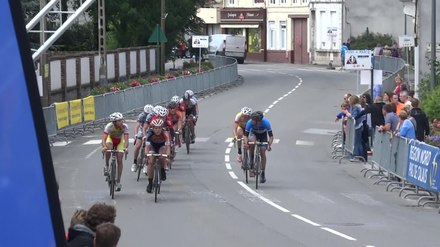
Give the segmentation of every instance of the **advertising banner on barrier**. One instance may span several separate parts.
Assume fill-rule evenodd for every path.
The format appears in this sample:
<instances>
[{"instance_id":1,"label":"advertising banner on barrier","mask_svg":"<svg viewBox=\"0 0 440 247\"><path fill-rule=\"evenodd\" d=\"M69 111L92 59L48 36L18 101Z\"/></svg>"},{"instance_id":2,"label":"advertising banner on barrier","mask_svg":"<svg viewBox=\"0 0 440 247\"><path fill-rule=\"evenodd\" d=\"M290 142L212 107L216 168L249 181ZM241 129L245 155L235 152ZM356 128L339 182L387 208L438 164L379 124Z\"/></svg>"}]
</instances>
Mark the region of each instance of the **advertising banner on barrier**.
<instances>
[{"instance_id":1,"label":"advertising banner on barrier","mask_svg":"<svg viewBox=\"0 0 440 247\"><path fill-rule=\"evenodd\" d=\"M69 119L68 102L61 102L59 103L54 103L55 105L57 121L57 125L58 129L61 129L68 126L69 124Z\"/></svg>"},{"instance_id":2,"label":"advertising banner on barrier","mask_svg":"<svg viewBox=\"0 0 440 247\"><path fill-rule=\"evenodd\" d=\"M421 187L431 191L440 192L440 174L438 165L440 161L440 149L433 146L428 145L424 143L416 142L411 142L409 145L407 170L406 177L407 181Z\"/></svg>"},{"instance_id":3,"label":"advertising banner on barrier","mask_svg":"<svg viewBox=\"0 0 440 247\"><path fill-rule=\"evenodd\" d=\"M95 119L95 106L94 97L92 96L90 96L83 99L84 116L84 120L85 122L90 121L94 121Z\"/></svg>"},{"instance_id":4,"label":"advertising banner on barrier","mask_svg":"<svg viewBox=\"0 0 440 247\"><path fill-rule=\"evenodd\" d=\"M82 106L81 99L77 99L79 100L72 100L68 103L70 103L70 121L71 125L73 125L78 124L82 122Z\"/></svg>"}]
</instances>

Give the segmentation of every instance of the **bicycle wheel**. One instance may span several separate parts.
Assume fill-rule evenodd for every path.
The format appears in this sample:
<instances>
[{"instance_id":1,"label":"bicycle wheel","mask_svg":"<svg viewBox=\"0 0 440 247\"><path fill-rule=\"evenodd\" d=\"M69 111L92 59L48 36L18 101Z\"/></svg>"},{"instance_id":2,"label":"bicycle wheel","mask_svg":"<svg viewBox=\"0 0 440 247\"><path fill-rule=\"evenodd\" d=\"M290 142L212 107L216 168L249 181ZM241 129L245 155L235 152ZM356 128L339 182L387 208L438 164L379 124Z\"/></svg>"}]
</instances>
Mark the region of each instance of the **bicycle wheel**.
<instances>
[{"instance_id":1,"label":"bicycle wheel","mask_svg":"<svg viewBox=\"0 0 440 247\"><path fill-rule=\"evenodd\" d=\"M157 157L154 166L154 175L153 184L155 192L155 202L157 202L157 197L159 193L160 185L160 165L158 163Z\"/></svg>"},{"instance_id":2,"label":"bicycle wheel","mask_svg":"<svg viewBox=\"0 0 440 247\"><path fill-rule=\"evenodd\" d=\"M186 146L187 153L188 155L190 150L191 134L190 127L188 123L186 123L185 126L185 134L184 138Z\"/></svg>"},{"instance_id":3,"label":"bicycle wheel","mask_svg":"<svg viewBox=\"0 0 440 247\"><path fill-rule=\"evenodd\" d=\"M112 160L111 166L110 177L110 195L113 200L114 198L115 187L116 179L116 160Z\"/></svg>"},{"instance_id":4,"label":"bicycle wheel","mask_svg":"<svg viewBox=\"0 0 440 247\"><path fill-rule=\"evenodd\" d=\"M258 189L259 178L260 166L260 158L259 149L258 149L256 154L255 155L254 167L255 173L256 189Z\"/></svg>"},{"instance_id":5,"label":"bicycle wheel","mask_svg":"<svg viewBox=\"0 0 440 247\"><path fill-rule=\"evenodd\" d=\"M243 156L243 169L245 173L245 179L247 185L248 183L249 170L248 163L248 154L247 150L242 150L244 151Z\"/></svg>"}]
</instances>

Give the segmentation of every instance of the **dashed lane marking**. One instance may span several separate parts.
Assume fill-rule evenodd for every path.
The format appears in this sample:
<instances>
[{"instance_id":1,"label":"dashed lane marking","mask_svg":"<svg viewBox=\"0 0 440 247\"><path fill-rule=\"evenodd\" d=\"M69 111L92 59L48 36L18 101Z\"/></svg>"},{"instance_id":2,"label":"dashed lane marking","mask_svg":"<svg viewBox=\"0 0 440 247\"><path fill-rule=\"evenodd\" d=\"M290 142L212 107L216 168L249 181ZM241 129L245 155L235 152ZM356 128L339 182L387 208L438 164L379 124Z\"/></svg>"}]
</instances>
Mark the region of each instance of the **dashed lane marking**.
<instances>
[{"instance_id":1,"label":"dashed lane marking","mask_svg":"<svg viewBox=\"0 0 440 247\"><path fill-rule=\"evenodd\" d=\"M52 146L56 147L60 147L65 146L71 143L71 141L64 141L62 142L56 142L52 143Z\"/></svg>"},{"instance_id":2,"label":"dashed lane marking","mask_svg":"<svg viewBox=\"0 0 440 247\"><path fill-rule=\"evenodd\" d=\"M296 145L309 146L313 146L314 144L314 142L310 141L297 140L296 143Z\"/></svg>"}]
</instances>

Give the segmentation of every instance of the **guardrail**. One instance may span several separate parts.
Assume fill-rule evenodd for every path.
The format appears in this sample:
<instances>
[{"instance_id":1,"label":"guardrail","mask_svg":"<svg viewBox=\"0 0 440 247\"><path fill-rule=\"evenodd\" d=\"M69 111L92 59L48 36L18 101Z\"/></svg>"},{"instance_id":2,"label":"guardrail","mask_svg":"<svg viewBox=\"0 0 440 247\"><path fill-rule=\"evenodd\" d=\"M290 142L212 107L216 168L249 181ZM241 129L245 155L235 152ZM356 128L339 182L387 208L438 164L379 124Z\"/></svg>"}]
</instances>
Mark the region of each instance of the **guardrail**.
<instances>
[{"instance_id":1,"label":"guardrail","mask_svg":"<svg viewBox=\"0 0 440 247\"><path fill-rule=\"evenodd\" d=\"M129 113L141 109L147 104L160 104L169 101L172 96L177 95L183 95L186 89L192 89L196 94L206 90L210 90L223 85L236 81L238 77L237 63L235 59L226 57L214 56L209 58L216 68L211 70L187 76L184 76L136 87L129 88L121 91L103 94L104 95L91 96L81 99L55 103L48 107L43 108L43 112L45 117L46 126L51 143L56 140L60 140L67 141L67 138L90 131L93 132L95 127L103 125L110 114L114 112Z\"/></svg>"},{"instance_id":2,"label":"guardrail","mask_svg":"<svg viewBox=\"0 0 440 247\"><path fill-rule=\"evenodd\" d=\"M375 56L374 59L374 69L381 70L383 70L384 74L385 74L382 81L382 88L383 92L388 91L393 91L396 85L394 79L397 74L399 74L403 75L403 73L406 67L405 62L403 59L386 56Z\"/></svg>"}]
</instances>

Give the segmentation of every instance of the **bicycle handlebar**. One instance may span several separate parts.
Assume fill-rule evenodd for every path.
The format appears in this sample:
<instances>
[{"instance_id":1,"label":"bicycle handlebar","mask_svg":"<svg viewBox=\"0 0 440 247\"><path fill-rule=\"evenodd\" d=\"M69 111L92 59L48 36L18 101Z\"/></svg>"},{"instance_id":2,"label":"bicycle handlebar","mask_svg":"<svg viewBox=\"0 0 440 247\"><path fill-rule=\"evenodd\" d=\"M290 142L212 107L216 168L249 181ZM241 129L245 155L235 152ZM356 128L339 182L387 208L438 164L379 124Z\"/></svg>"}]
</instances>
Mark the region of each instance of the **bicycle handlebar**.
<instances>
[{"instance_id":1,"label":"bicycle handlebar","mask_svg":"<svg viewBox=\"0 0 440 247\"><path fill-rule=\"evenodd\" d=\"M270 143L266 142L262 142L257 141L253 142L248 142L249 145L255 145L253 144L260 145L267 145Z\"/></svg>"},{"instance_id":2,"label":"bicycle handlebar","mask_svg":"<svg viewBox=\"0 0 440 247\"><path fill-rule=\"evenodd\" d=\"M125 153L125 161L127 158L127 153L123 150L105 150L105 153L117 153L115 154L120 153ZM104 152L102 154L104 159Z\"/></svg>"},{"instance_id":3,"label":"bicycle handlebar","mask_svg":"<svg viewBox=\"0 0 440 247\"><path fill-rule=\"evenodd\" d=\"M148 157L152 156L157 157L168 157L168 155L166 154L159 154L153 153L149 153L145 155Z\"/></svg>"}]
</instances>

